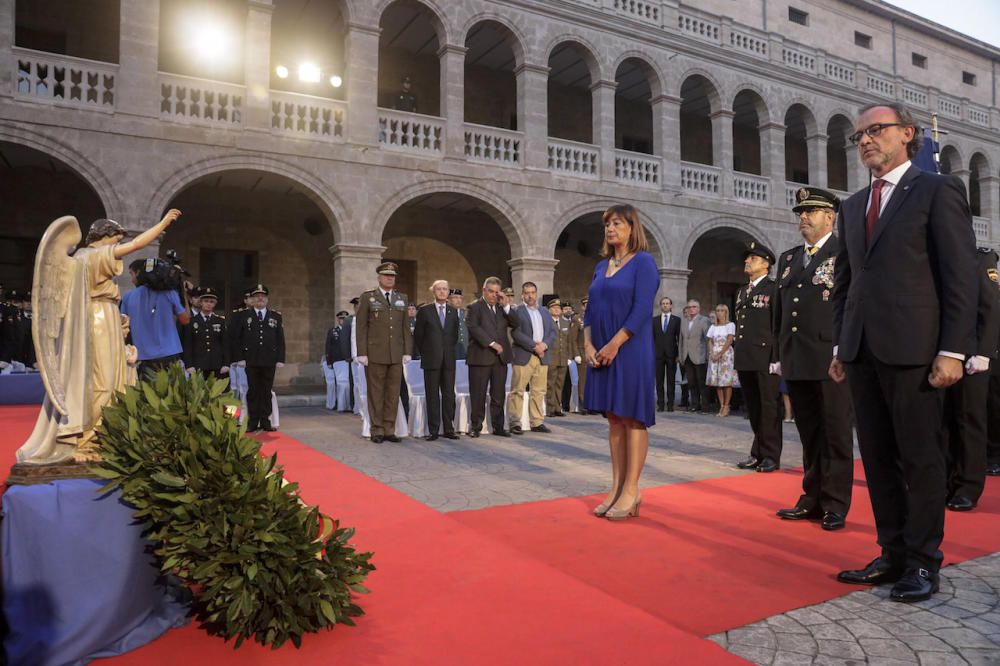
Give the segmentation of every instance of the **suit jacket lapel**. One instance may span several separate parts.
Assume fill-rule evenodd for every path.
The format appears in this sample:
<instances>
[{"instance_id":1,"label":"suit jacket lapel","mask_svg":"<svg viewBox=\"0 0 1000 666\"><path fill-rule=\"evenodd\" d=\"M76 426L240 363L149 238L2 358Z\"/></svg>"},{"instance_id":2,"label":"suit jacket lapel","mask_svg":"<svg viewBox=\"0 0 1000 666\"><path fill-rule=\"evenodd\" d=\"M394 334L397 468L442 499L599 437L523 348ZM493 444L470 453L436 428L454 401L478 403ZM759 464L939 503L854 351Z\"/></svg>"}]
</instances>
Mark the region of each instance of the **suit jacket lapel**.
<instances>
[{"instance_id":1,"label":"suit jacket lapel","mask_svg":"<svg viewBox=\"0 0 1000 666\"><path fill-rule=\"evenodd\" d=\"M920 175L921 170L915 166L911 165L893 190L890 199L875 225L871 241L868 246L868 255L879 239L892 217L900 207L903 201L909 194L912 189L913 181Z\"/></svg>"}]
</instances>

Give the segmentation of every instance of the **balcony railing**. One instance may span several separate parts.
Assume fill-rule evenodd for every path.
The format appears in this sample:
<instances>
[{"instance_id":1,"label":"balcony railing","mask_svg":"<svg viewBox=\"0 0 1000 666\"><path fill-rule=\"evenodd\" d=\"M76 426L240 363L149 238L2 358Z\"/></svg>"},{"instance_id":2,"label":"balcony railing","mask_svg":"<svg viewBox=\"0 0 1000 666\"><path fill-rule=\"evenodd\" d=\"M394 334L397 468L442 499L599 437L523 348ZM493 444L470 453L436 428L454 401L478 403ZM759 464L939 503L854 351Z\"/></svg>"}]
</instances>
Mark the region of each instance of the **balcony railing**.
<instances>
[{"instance_id":1,"label":"balcony railing","mask_svg":"<svg viewBox=\"0 0 1000 666\"><path fill-rule=\"evenodd\" d=\"M651 155L621 150L616 150L615 161L615 174L618 181L626 184L654 188L659 188L661 182L660 178L661 158Z\"/></svg>"},{"instance_id":2,"label":"balcony railing","mask_svg":"<svg viewBox=\"0 0 1000 666\"><path fill-rule=\"evenodd\" d=\"M378 108L378 142L383 148L418 154L442 155L444 151L445 122L442 118L420 114Z\"/></svg>"},{"instance_id":3,"label":"balcony railing","mask_svg":"<svg viewBox=\"0 0 1000 666\"><path fill-rule=\"evenodd\" d=\"M790 46L786 46L782 48L782 61L788 66L805 72L812 73L816 71L816 59L814 55Z\"/></svg>"},{"instance_id":4,"label":"balcony railing","mask_svg":"<svg viewBox=\"0 0 1000 666\"><path fill-rule=\"evenodd\" d=\"M991 222L989 218L976 216L978 217L973 217L973 226L977 241L989 242L990 238L990 230Z\"/></svg>"},{"instance_id":5,"label":"balcony railing","mask_svg":"<svg viewBox=\"0 0 1000 666\"><path fill-rule=\"evenodd\" d=\"M978 108L970 106L967 110L968 120L971 124L983 127L989 127L990 121L990 115L988 110Z\"/></svg>"},{"instance_id":6,"label":"balcony railing","mask_svg":"<svg viewBox=\"0 0 1000 666\"><path fill-rule=\"evenodd\" d=\"M946 116L957 119L961 119L961 105L959 101L945 97L940 97L938 101L938 112Z\"/></svg>"},{"instance_id":7,"label":"balcony railing","mask_svg":"<svg viewBox=\"0 0 1000 666\"><path fill-rule=\"evenodd\" d=\"M270 94L271 106L271 127L274 132L288 135L331 140L343 140L345 136L345 127L347 112L347 103L340 101L281 91L271 90Z\"/></svg>"},{"instance_id":8,"label":"balcony railing","mask_svg":"<svg viewBox=\"0 0 1000 666\"><path fill-rule=\"evenodd\" d=\"M110 111L115 109L115 87L118 70L118 65L53 54L43 53L15 47L12 59L15 69L15 95L20 98L55 104Z\"/></svg>"},{"instance_id":9,"label":"balcony railing","mask_svg":"<svg viewBox=\"0 0 1000 666\"><path fill-rule=\"evenodd\" d=\"M510 166L522 166L522 155L523 133L498 128L466 123L464 127L464 154L470 160Z\"/></svg>"},{"instance_id":10,"label":"balcony railing","mask_svg":"<svg viewBox=\"0 0 1000 666\"><path fill-rule=\"evenodd\" d=\"M766 36L754 34L746 30L737 30L735 29L730 32L730 45L736 49L749 54L753 56L766 59L768 54L768 42Z\"/></svg>"},{"instance_id":11,"label":"balcony railing","mask_svg":"<svg viewBox=\"0 0 1000 666\"><path fill-rule=\"evenodd\" d=\"M626 17L635 19L658 26L660 23L660 2L651 2L647 0L613 0L613 8L615 12Z\"/></svg>"},{"instance_id":12,"label":"balcony railing","mask_svg":"<svg viewBox=\"0 0 1000 666\"><path fill-rule=\"evenodd\" d=\"M245 86L223 82L200 79L161 72L159 76L160 88L160 115L163 119L181 123L227 127L240 127L243 123L243 107L246 91Z\"/></svg>"},{"instance_id":13,"label":"balcony railing","mask_svg":"<svg viewBox=\"0 0 1000 666\"><path fill-rule=\"evenodd\" d=\"M737 172L733 174L733 188L734 196L737 200L756 205L767 206L769 201L769 179L762 176Z\"/></svg>"},{"instance_id":14,"label":"balcony railing","mask_svg":"<svg viewBox=\"0 0 1000 666\"><path fill-rule=\"evenodd\" d=\"M681 187L688 192L699 195L709 195L714 196L719 194L721 169L717 167L686 162L681 162Z\"/></svg>"},{"instance_id":15,"label":"balcony railing","mask_svg":"<svg viewBox=\"0 0 1000 666\"><path fill-rule=\"evenodd\" d=\"M564 174L587 178L599 178L600 150L597 146L549 137L548 142L548 166L550 170Z\"/></svg>"}]
</instances>

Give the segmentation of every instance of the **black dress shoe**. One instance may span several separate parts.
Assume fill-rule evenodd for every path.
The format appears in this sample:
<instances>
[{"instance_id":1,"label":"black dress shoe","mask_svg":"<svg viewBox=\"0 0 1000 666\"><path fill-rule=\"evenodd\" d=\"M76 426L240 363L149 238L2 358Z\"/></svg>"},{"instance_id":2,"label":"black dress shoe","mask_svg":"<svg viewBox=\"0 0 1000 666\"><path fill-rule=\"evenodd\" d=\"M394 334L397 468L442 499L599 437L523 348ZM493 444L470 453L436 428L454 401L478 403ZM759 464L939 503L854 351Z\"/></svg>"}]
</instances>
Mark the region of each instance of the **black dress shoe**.
<instances>
[{"instance_id":1,"label":"black dress shoe","mask_svg":"<svg viewBox=\"0 0 1000 666\"><path fill-rule=\"evenodd\" d=\"M549 433L552 431L548 427L543 424L539 424L541 425L531 427L531 431L534 432Z\"/></svg>"},{"instance_id":2,"label":"black dress shoe","mask_svg":"<svg viewBox=\"0 0 1000 666\"><path fill-rule=\"evenodd\" d=\"M659 406L658 406L656 411L658 412L662 412L665 411L665 407L661 405Z\"/></svg>"},{"instance_id":3,"label":"black dress shoe","mask_svg":"<svg viewBox=\"0 0 1000 666\"><path fill-rule=\"evenodd\" d=\"M904 570L902 566L895 565L885 557L877 557L864 568L857 570L845 570L838 573L837 580L843 583L859 585L876 585L884 583L895 583L903 577Z\"/></svg>"},{"instance_id":4,"label":"black dress shoe","mask_svg":"<svg viewBox=\"0 0 1000 666\"><path fill-rule=\"evenodd\" d=\"M560 411L558 412L554 412L550 414L548 414L548 416L553 417L564 417L565 413Z\"/></svg>"},{"instance_id":5,"label":"black dress shoe","mask_svg":"<svg viewBox=\"0 0 1000 666\"><path fill-rule=\"evenodd\" d=\"M511 425L509 428L509 432L513 435L523 435L523 430L520 425Z\"/></svg>"},{"instance_id":6,"label":"black dress shoe","mask_svg":"<svg viewBox=\"0 0 1000 666\"><path fill-rule=\"evenodd\" d=\"M430 434L422 438L426 441L434 441L438 439L438 435L436 434Z\"/></svg>"},{"instance_id":7,"label":"black dress shoe","mask_svg":"<svg viewBox=\"0 0 1000 666\"><path fill-rule=\"evenodd\" d=\"M966 497L956 495L946 503L946 508L953 511L963 512L970 511L976 507L977 503Z\"/></svg>"},{"instance_id":8,"label":"black dress shoe","mask_svg":"<svg viewBox=\"0 0 1000 666\"><path fill-rule=\"evenodd\" d=\"M667 412L674 412L675 410L674 406L673 405L669 405L667 408Z\"/></svg>"},{"instance_id":9,"label":"black dress shoe","mask_svg":"<svg viewBox=\"0 0 1000 666\"><path fill-rule=\"evenodd\" d=\"M756 466L756 471L762 473L768 473L773 472L779 469L779 465L773 460L769 458L765 458Z\"/></svg>"},{"instance_id":10,"label":"black dress shoe","mask_svg":"<svg viewBox=\"0 0 1000 666\"><path fill-rule=\"evenodd\" d=\"M833 531L845 528L846 521L844 516L835 512L825 512L822 519L822 529L829 531Z\"/></svg>"},{"instance_id":11,"label":"black dress shoe","mask_svg":"<svg viewBox=\"0 0 1000 666\"><path fill-rule=\"evenodd\" d=\"M986 470L986 474L992 476L1000 476L1000 463L989 463Z\"/></svg>"},{"instance_id":12,"label":"black dress shoe","mask_svg":"<svg viewBox=\"0 0 1000 666\"><path fill-rule=\"evenodd\" d=\"M939 589L938 575L922 568L908 569L891 590L889 598L893 601L909 603L927 600Z\"/></svg>"},{"instance_id":13,"label":"black dress shoe","mask_svg":"<svg viewBox=\"0 0 1000 666\"><path fill-rule=\"evenodd\" d=\"M752 456L750 456L745 459L737 463L737 467L741 469L755 469L761 463L758 459Z\"/></svg>"},{"instance_id":14,"label":"black dress shoe","mask_svg":"<svg viewBox=\"0 0 1000 666\"><path fill-rule=\"evenodd\" d=\"M777 516L786 520L803 520L820 518L822 514L819 510L815 508L811 509L799 506L796 507L779 509L776 513Z\"/></svg>"},{"instance_id":15,"label":"black dress shoe","mask_svg":"<svg viewBox=\"0 0 1000 666\"><path fill-rule=\"evenodd\" d=\"M508 431L502 430L498 430L493 433L496 436L504 437L508 437L508 439L511 435Z\"/></svg>"},{"instance_id":16,"label":"black dress shoe","mask_svg":"<svg viewBox=\"0 0 1000 666\"><path fill-rule=\"evenodd\" d=\"M370 439L374 443L379 444L377 443L382 443L384 439L382 435L372 435Z\"/></svg>"},{"instance_id":17,"label":"black dress shoe","mask_svg":"<svg viewBox=\"0 0 1000 666\"><path fill-rule=\"evenodd\" d=\"M448 432L450 433L446 433L442 436L450 440L457 440L459 439L459 435L457 433L453 432Z\"/></svg>"},{"instance_id":18,"label":"black dress shoe","mask_svg":"<svg viewBox=\"0 0 1000 666\"><path fill-rule=\"evenodd\" d=\"M401 442L401 438L393 434L391 435L387 435L384 437L385 441L391 442L394 443L399 443Z\"/></svg>"},{"instance_id":19,"label":"black dress shoe","mask_svg":"<svg viewBox=\"0 0 1000 666\"><path fill-rule=\"evenodd\" d=\"M260 425L260 429L267 432L273 432L278 430L271 425L269 420L263 420Z\"/></svg>"},{"instance_id":20,"label":"black dress shoe","mask_svg":"<svg viewBox=\"0 0 1000 666\"><path fill-rule=\"evenodd\" d=\"M481 435L479 431L470 431L467 435L471 438L477 438Z\"/></svg>"}]
</instances>

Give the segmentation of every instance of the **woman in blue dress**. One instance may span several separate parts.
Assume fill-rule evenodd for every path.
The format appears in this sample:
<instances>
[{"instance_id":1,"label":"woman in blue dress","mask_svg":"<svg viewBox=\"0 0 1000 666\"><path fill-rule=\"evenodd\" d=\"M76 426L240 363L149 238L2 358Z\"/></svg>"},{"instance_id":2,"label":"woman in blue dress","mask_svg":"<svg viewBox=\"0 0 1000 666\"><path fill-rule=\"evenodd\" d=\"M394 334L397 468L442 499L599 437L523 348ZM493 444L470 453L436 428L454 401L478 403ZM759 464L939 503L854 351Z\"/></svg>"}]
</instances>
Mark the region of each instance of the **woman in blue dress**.
<instances>
[{"instance_id":1,"label":"woman in blue dress","mask_svg":"<svg viewBox=\"0 0 1000 666\"><path fill-rule=\"evenodd\" d=\"M603 215L604 241L601 254L606 258L597 265L588 294L589 302L584 321L586 361L590 367L585 388L584 405L586 409L605 413L609 423L609 443L612 466L612 486L607 498L594 511L594 515L617 521L638 515L641 499L638 484L648 449L648 427L654 424L655 402L654 354L650 319L659 285L659 275L655 260L646 250L647 243L637 210L629 204L610 207Z\"/></svg>"}]
</instances>

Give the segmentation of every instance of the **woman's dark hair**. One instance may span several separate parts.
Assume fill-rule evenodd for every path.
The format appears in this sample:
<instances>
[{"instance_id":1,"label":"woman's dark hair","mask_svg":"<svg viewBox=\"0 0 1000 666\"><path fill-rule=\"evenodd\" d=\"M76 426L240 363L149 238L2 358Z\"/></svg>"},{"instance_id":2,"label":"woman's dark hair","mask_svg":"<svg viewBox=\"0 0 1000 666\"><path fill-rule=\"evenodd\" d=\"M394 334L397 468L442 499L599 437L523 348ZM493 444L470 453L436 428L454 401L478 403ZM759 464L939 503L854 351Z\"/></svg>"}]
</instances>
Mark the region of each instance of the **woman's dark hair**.
<instances>
[{"instance_id":1,"label":"woman's dark hair","mask_svg":"<svg viewBox=\"0 0 1000 666\"><path fill-rule=\"evenodd\" d=\"M606 225L612 217L618 216L628 223L631 228L631 233L628 243L627 252L632 253L648 250L647 240L637 210L632 205L624 204L609 207L602 216L602 225ZM600 256L607 257L612 253L605 238L602 244Z\"/></svg>"},{"instance_id":2,"label":"woman's dark hair","mask_svg":"<svg viewBox=\"0 0 1000 666\"><path fill-rule=\"evenodd\" d=\"M127 232L118 222L108 219L102 218L94 221L89 228L85 241L85 245L89 245L103 238L117 236L127 237Z\"/></svg>"}]
</instances>

